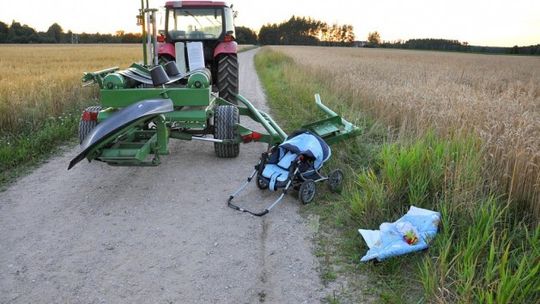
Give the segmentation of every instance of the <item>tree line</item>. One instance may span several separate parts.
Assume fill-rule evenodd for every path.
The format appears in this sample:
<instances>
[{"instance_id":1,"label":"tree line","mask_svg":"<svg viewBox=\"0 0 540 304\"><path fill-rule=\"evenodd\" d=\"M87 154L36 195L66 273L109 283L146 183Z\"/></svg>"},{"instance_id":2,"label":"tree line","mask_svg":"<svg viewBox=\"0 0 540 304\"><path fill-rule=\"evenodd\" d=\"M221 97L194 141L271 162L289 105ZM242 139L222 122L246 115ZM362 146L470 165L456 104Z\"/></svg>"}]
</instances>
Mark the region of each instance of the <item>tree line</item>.
<instances>
[{"instance_id":1,"label":"tree line","mask_svg":"<svg viewBox=\"0 0 540 304\"><path fill-rule=\"evenodd\" d=\"M501 54L530 55L540 55L540 44L527 46L501 47L478 46L470 45L466 42L461 42L456 40L438 39L411 39L404 42L399 41L391 43L386 41L378 46L385 48L413 49L418 50L429 50L448 51L465 52L478 53Z\"/></svg>"},{"instance_id":2,"label":"tree line","mask_svg":"<svg viewBox=\"0 0 540 304\"><path fill-rule=\"evenodd\" d=\"M262 27L258 34L253 30L247 27L236 27L236 39L239 44L288 45L357 46L406 49L432 50L449 51L502 54L540 55L540 44L528 46L500 47L475 46L458 40L440 39L412 39L405 41L400 40L392 42L382 41L380 33L376 32L369 33L366 43L355 43L354 28L350 25L344 25L330 24L309 18L292 16L289 20L279 23L267 24ZM75 34L70 31L65 32L59 24L55 23L44 32L39 32L27 25L14 21L9 25L0 21L0 43L118 43L141 43L141 33L126 33L120 30L114 34L89 33Z\"/></svg>"},{"instance_id":3,"label":"tree line","mask_svg":"<svg viewBox=\"0 0 540 304\"><path fill-rule=\"evenodd\" d=\"M354 30L352 25L345 25L331 24L309 18L292 16L289 20L278 24L277 23L264 25L260 30L258 35L259 43L263 45L336 45L345 46L352 45L355 40Z\"/></svg>"},{"instance_id":4,"label":"tree line","mask_svg":"<svg viewBox=\"0 0 540 304\"><path fill-rule=\"evenodd\" d=\"M378 32L372 32L374 33L369 33L367 47L393 48L400 49L430 50L445 51L467 52L476 53L501 54L530 55L540 55L540 44L527 46L499 47L479 46L471 45L466 42L461 42L457 40L441 39L433 39L429 38L423 39L412 39L405 41L400 40L392 42L382 42Z\"/></svg>"},{"instance_id":5,"label":"tree line","mask_svg":"<svg viewBox=\"0 0 540 304\"><path fill-rule=\"evenodd\" d=\"M39 32L27 25L23 25L19 22L13 21L11 25L7 25L6 23L0 22L0 43L18 43L22 44L35 43L70 43L74 42L79 43L137 43L141 41L141 34L135 33L124 33L123 31L119 31L115 34L102 34L98 33L88 34L89 33L76 34L70 31L65 32L59 24L55 23L49 27L47 31L43 32Z\"/></svg>"},{"instance_id":6,"label":"tree line","mask_svg":"<svg viewBox=\"0 0 540 304\"><path fill-rule=\"evenodd\" d=\"M288 21L277 24L270 24L263 26L258 34L250 28L244 27L236 27L236 39L239 44L287 44L310 45L351 45L354 41L354 34L352 25L329 25L326 23L309 18L292 16ZM13 21L10 26L0 21L0 43L70 43L74 42L81 43L139 43L141 40L141 34L127 33L119 31L115 34L102 34L98 33L92 34L88 33L76 34L69 31L66 33L59 24L55 23L49 27L47 31L43 32L39 32L27 25L23 25L19 22Z\"/></svg>"}]
</instances>

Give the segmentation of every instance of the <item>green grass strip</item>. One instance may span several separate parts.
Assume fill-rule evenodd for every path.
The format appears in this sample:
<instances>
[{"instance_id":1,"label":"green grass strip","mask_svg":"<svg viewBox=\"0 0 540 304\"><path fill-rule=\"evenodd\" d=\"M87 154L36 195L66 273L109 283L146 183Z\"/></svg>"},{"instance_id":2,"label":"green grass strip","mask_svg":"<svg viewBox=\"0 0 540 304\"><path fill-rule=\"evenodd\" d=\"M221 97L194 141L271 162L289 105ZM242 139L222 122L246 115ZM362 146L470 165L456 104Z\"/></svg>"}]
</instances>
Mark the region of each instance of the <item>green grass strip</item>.
<instances>
[{"instance_id":1,"label":"green grass strip","mask_svg":"<svg viewBox=\"0 0 540 304\"><path fill-rule=\"evenodd\" d=\"M333 147L333 159L328 167L340 167L346 171L348 180L341 196L323 194L317 202L303 209L315 228L319 229L316 254L321 262L321 277L325 282L345 277L349 288L329 296L328 303L375 301L387 303L449 302L470 303L538 303L540 299L540 227L529 224L516 216L514 211L484 189L481 172L482 162L479 139L466 135L442 139L431 132L419 138L402 139L398 142L390 142L386 135L386 128L365 117L355 105L354 96L348 92L338 92L327 86L320 73L311 73L309 69L298 65L284 54L264 48L256 57L256 67L267 94L272 113L283 127L290 131L321 116L314 107L312 94L321 93L323 102L363 129L365 133L354 140ZM439 234L428 251L391 259L379 264L359 264L360 257L367 249L357 232L359 227L375 229L383 222L394 221L405 213L411 205L437 210L443 214Z\"/></svg>"}]
</instances>

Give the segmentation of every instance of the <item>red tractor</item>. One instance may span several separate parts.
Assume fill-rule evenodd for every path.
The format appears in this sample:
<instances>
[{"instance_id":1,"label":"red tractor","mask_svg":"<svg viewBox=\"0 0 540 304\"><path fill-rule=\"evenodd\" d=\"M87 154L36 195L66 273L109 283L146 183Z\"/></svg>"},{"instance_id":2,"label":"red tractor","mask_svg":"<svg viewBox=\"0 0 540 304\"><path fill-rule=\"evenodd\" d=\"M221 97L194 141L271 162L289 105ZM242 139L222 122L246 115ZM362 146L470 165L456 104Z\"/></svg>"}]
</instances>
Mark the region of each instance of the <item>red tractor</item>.
<instances>
[{"instance_id":1,"label":"red tractor","mask_svg":"<svg viewBox=\"0 0 540 304\"><path fill-rule=\"evenodd\" d=\"M160 62L175 61L181 72L185 71L193 59L187 57L189 45L198 42L202 45L204 60L204 67L210 70L212 77L212 82L221 97L236 104L235 96L238 92L238 73L237 44L235 40L234 13L232 7L221 1L196 1L186 0L182 1L170 1L165 4L165 30L160 32L158 39L158 56Z\"/></svg>"}]
</instances>

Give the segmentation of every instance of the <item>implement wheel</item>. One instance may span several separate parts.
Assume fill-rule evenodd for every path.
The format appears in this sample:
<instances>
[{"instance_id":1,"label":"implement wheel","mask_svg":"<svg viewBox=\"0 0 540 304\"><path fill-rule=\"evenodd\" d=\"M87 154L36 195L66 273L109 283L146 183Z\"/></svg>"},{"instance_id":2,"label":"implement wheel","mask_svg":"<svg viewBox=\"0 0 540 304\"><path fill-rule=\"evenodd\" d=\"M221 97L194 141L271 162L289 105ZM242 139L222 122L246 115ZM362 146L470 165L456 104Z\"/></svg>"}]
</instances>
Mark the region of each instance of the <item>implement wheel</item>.
<instances>
[{"instance_id":1,"label":"implement wheel","mask_svg":"<svg viewBox=\"0 0 540 304\"><path fill-rule=\"evenodd\" d=\"M101 106L92 106L85 109L85 110L81 116L79 124L79 128L78 132L80 144L82 144L85 139L88 135L98 124L97 119L97 114L102 110Z\"/></svg>"},{"instance_id":2,"label":"implement wheel","mask_svg":"<svg viewBox=\"0 0 540 304\"><path fill-rule=\"evenodd\" d=\"M218 89L220 97L234 104L237 104L236 96L239 90L239 72L237 54L226 54L220 56L218 61L217 82Z\"/></svg>"},{"instance_id":3,"label":"implement wheel","mask_svg":"<svg viewBox=\"0 0 540 304\"><path fill-rule=\"evenodd\" d=\"M239 123L239 111L236 106L228 105L218 106L214 114L214 137L217 139L235 139L236 137L235 124ZM215 143L214 146L216 156L220 158L236 158L239 154L239 144L231 144Z\"/></svg>"}]
</instances>

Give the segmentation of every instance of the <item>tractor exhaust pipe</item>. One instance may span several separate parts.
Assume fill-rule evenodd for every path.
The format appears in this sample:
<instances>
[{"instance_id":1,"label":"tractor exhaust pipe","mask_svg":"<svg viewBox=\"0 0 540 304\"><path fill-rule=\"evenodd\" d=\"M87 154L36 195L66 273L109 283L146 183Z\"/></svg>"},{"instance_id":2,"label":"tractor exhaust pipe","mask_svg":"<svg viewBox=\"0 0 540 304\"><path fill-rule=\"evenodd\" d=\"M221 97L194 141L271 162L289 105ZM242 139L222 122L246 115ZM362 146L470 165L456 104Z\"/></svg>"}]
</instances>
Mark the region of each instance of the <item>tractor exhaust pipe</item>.
<instances>
[{"instance_id":1,"label":"tractor exhaust pipe","mask_svg":"<svg viewBox=\"0 0 540 304\"><path fill-rule=\"evenodd\" d=\"M143 56L143 61L144 65L148 65L148 53L146 41L147 39L146 25L145 14L145 7L144 0L141 0L141 7L140 12L138 17L137 15L137 22L142 28L142 36Z\"/></svg>"}]
</instances>

